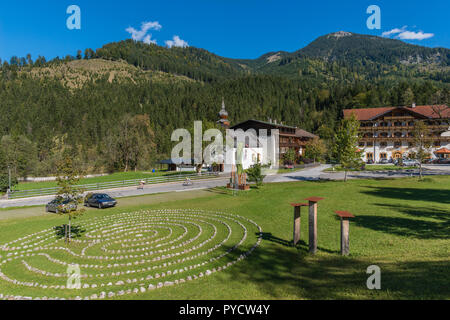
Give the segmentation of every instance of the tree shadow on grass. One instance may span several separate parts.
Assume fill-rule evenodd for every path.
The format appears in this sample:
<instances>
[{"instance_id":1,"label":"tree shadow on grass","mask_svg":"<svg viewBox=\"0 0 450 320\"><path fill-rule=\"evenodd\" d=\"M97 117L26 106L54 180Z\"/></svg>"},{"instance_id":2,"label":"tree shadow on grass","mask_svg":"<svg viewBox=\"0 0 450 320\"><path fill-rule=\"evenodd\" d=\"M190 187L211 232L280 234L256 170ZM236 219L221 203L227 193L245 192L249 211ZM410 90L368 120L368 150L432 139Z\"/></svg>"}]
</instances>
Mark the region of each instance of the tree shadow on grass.
<instances>
[{"instance_id":1,"label":"tree shadow on grass","mask_svg":"<svg viewBox=\"0 0 450 320\"><path fill-rule=\"evenodd\" d=\"M376 204L376 206L382 207L392 211L403 213L417 218L430 218L440 220L444 222L450 221L450 208L447 210L441 208L431 207L421 207L405 205L389 204Z\"/></svg>"},{"instance_id":2,"label":"tree shadow on grass","mask_svg":"<svg viewBox=\"0 0 450 320\"><path fill-rule=\"evenodd\" d=\"M73 225L71 227L71 238L80 238L86 231L86 230L79 226ZM58 226L54 227L56 237L58 238L56 239L61 239L65 238L65 227L67 226L68 229L68 225L61 225L63 226Z\"/></svg>"},{"instance_id":3,"label":"tree shadow on grass","mask_svg":"<svg viewBox=\"0 0 450 320\"><path fill-rule=\"evenodd\" d=\"M353 220L357 225L366 228L405 237L412 237L420 239L450 239L450 222L436 222L412 219L396 217L372 216L358 216Z\"/></svg>"},{"instance_id":4,"label":"tree shadow on grass","mask_svg":"<svg viewBox=\"0 0 450 320\"><path fill-rule=\"evenodd\" d=\"M412 237L420 239L450 239L450 211L441 209L425 207L417 207L397 205L377 204L376 205L388 209L391 211L403 213L414 217L413 219L400 217L380 216L367 216L361 215L357 216L352 220L359 226L370 229L406 237ZM422 220L417 218L435 219L439 221Z\"/></svg>"},{"instance_id":5,"label":"tree shadow on grass","mask_svg":"<svg viewBox=\"0 0 450 320\"><path fill-rule=\"evenodd\" d=\"M264 231L261 235L261 238L266 241L268 241L280 244L280 245L288 247L293 247L293 241L290 241L279 238L274 236L270 233L266 233ZM259 233L254 234L256 235L260 235Z\"/></svg>"},{"instance_id":6,"label":"tree shadow on grass","mask_svg":"<svg viewBox=\"0 0 450 320\"><path fill-rule=\"evenodd\" d=\"M368 190L360 192L371 196L395 199L417 201L426 201L435 202L441 204L446 204L450 203L450 190L434 189L405 188L389 187L383 187L365 186Z\"/></svg>"},{"instance_id":7,"label":"tree shadow on grass","mask_svg":"<svg viewBox=\"0 0 450 320\"><path fill-rule=\"evenodd\" d=\"M262 239L268 241L279 244L285 247L289 247L293 248L293 240L287 240L279 238L274 236L270 233L262 233L261 235ZM296 248L300 251L304 253L308 253L309 251L309 244L307 243L303 240L299 240L299 241L295 247ZM340 253L340 251L335 251L331 250L318 246L318 250L321 251L329 253ZM260 233L256 233L257 237Z\"/></svg>"},{"instance_id":8,"label":"tree shadow on grass","mask_svg":"<svg viewBox=\"0 0 450 320\"><path fill-rule=\"evenodd\" d=\"M311 256L277 243L263 241L262 246L256 249L248 258L228 269L226 273L230 280L241 283L253 283L264 295L274 299L374 299L415 299L420 298L437 299L448 298L450 291L450 278L448 271L450 265L449 261L439 261L427 262L417 261L384 263L335 255L321 256ZM382 271L381 290L367 290L366 281L369 276L366 272L368 266L373 264L379 265ZM241 253L235 253L228 256L229 259L234 258Z\"/></svg>"}]
</instances>

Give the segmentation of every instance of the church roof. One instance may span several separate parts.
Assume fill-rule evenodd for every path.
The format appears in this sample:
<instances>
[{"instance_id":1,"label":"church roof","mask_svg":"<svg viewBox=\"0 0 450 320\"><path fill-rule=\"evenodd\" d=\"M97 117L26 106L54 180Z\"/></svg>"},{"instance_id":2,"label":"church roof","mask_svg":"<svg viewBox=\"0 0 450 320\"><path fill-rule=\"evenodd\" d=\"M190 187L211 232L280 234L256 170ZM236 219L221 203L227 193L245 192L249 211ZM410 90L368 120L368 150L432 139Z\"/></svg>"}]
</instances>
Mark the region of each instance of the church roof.
<instances>
[{"instance_id":1,"label":"church roof","mask_svg":"<svg viewBox=\"0 0 450 320\"><path fill-rule=\"evenodd\" d=\"M225 103L223 99L222 101L222 108L220 112L219 111L219 116L223 117L224 116L228 116L228 113L225 108Z\"/></svg>"}]
</instances>

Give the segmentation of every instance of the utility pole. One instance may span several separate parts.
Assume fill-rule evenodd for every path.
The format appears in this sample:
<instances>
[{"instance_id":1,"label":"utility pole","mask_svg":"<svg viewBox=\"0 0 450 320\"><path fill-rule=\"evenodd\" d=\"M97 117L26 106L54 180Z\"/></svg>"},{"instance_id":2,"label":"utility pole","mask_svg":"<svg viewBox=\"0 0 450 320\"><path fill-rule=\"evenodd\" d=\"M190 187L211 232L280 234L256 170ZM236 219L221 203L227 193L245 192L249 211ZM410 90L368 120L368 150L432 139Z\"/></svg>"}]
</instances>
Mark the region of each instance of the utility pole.
<instances>
[{"instance_id":1,"label":"utility pole","mask_svg":"<svg viewBox=\"0 0 450 320\"><path fill-rule=\"evenodd\" d=\"M8 164L8 172L9 186L9 190L11 190L11 168Z\"/></svg>"},{"instance_id":2,"label":"utility pole","mask_svg":"<svg viewBox=\"0 0 450 320\"><path fill-rule=\"evenodd\" d=\"M11 192L11 168L9 164L8 166L8 184L9 188L8 186L7 196L9 199L9 196Z\"/></svg>"}]
</instances>

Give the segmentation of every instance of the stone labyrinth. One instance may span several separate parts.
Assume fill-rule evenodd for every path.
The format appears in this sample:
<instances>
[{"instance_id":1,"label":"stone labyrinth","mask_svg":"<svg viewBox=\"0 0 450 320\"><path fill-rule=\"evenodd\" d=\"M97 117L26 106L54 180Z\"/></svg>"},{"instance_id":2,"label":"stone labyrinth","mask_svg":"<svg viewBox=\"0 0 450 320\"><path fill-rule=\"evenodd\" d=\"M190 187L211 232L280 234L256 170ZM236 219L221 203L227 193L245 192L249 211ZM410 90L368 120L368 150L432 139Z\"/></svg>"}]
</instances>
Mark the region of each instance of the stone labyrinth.
<instances>
[{"instance_id":1,"label":"stone labyrinth","mask_svg":"<svg viewBox=\"0 0 450 320\"><path fill-rule=\"evenodd\" d=\"M13 241L0 245L0 299L34 299L38 300L69 299L104 299L139 293L189 282L223 271L244 259L260 244L262 229L254 222L241 216L219 212L188 209L186 210L157 210L118 214L97 218L85 219L75 224L84 232L69 245L65 245L64 240L57 237L55 230L51 228L25 236ZM79 269L78 288L69 289L72 277L67 271L77 265Z\"/></svg>"}]
</instances>

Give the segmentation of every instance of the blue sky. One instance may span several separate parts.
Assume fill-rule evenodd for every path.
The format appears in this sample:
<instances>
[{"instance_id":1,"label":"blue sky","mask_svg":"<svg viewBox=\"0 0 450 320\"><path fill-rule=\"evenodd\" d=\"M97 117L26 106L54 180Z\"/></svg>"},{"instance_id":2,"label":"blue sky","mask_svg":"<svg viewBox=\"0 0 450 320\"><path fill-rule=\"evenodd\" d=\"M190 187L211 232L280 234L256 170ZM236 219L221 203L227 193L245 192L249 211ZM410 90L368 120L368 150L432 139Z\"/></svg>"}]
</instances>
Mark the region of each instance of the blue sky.
<instances>
[{"instance_id":1,"label":"blue sky","mask_svg":"<svg viewBox=\"0 0 450 320\"><path fill-rule=\"evenodd\" d=\"M450 1L444 0L375 1L355 0L328 1L278 0L147 0L143 1L91 0L46 0L36 1L23 0L19 2L13 1L0 1L0 58L7 59L14 55L23 56L30 52L35 59L39 54L49 58L70 54L75 55L78 49L98 48L107 43L131 38L131 34L125 30L130 27L140 32L143 22L158 22L144 34L148 37L151 33L151 41L156 40L158 45L164 45L175 36L192 46L204 48L219 55L234 58L254 58L271 51L294 51L305 46L319 36L329 33L342 30L358 33L377 35L393 30L389 37L415 38L424 36L424 40L404 40L411 43L432 47L450 47L450 37L448 23L448 14L450 10ZM369 15L365 11L369 5L378 5L381 10L381 30L369 30L365 24ZM81 30L69 30L66 25L66 21L69 16L66 12L68 5L78 5L81 10Z\"/></svg>"}]
</instances>

